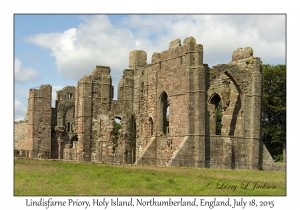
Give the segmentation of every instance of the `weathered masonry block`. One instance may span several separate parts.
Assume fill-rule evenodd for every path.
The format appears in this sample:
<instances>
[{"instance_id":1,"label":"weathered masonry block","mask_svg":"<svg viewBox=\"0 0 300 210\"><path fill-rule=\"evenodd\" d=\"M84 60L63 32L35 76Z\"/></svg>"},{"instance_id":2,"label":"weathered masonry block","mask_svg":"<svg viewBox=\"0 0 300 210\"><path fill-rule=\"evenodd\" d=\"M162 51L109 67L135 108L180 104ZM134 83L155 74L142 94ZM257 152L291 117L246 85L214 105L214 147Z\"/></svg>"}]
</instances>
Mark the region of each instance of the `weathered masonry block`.
<instances>
[{"instance_id":1,"label":"weathered masonry block","mask_svg":"<svg viewBox=\"0 0 300 210\"><path fill-rule=\"evenodd\" d=\"M253 49L249 47L239 48L233 52L231 62L211 67L203 63L203 45L197 43L193 37L187 37L183 42L179 39L170 42L168 50L152 53L151 64L147 64L147 53L142 50L135 50L129 53L129 68L124 69L122 78L119 83L117 100L113 99L114 88L112 84L110 67L97 65L93 72L79 80L76 87L68 86L57 92L56 97L56 104L54 108L50 107L51 97L51 85L43 85L38 89L29 90L28 111L28 122L26 132L23 124L16 124L17 129L16 138L21 138L23 132L28 134L22 141L22 149L29 158L50 158L74 161L85 161L101 163L146 164L162 166L182 166L233 169L284 170L284 166L275 165L271 156L261 140L261 112L262 86L261 59L253 56Z\"/></svg>"}]
</instances>

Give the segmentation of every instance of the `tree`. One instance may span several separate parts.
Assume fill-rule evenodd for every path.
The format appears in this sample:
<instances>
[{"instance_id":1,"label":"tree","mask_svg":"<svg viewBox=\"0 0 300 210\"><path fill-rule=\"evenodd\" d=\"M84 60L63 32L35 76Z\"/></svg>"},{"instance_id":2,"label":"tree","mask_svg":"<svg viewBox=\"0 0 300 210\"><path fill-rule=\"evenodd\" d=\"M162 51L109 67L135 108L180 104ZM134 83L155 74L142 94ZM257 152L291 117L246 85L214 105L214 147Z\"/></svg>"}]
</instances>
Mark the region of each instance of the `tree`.
<instances>
[{"instance_id":1,"label":"tree","mask_svg":"<svg viewBox=\"0 0 300 210\"><path fill-rule=\"evenodd\" d=\"M280 64L276 66L266 64L262 66L263 82L262 112L262 140L268 149L275 161L281 161L283 156L283 149L285 148L286 140L286 65L282 65Z\"/></svg>"},{"instance_id":2,"label":"tree","mask_svg":"<svg viewBox=\"0 0 300 210\"><path fill-rule=\"evenodd\" d=\"M114 126L113 131L114 139L113 141L116 147L118 146L119 132L119 131L121 128L121 123L115 120L114 122Z\"/></svg>"},{"instance_id":3,"label":"tree","mask_svg":"<svg viewBox=\"0 0 300 210\"><path fill-rule=\"evenodd\" d=\"M222 106L222 102L221 99L219 103L216 112L217 110L216 119L216 135L222 135L221 130L222 132L222 125L223 127L222 122L223 113L222 109L223 111Z\"/></svg>"}]
</instances>

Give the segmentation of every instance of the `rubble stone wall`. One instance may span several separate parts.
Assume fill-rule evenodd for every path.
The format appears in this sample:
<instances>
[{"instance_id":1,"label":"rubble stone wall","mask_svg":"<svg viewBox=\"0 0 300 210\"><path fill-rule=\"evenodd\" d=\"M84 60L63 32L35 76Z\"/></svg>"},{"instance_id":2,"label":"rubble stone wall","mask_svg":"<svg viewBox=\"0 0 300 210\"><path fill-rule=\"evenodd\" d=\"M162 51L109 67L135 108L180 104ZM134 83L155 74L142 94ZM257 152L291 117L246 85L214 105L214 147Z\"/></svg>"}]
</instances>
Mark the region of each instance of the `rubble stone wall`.
<instances>
[{"instance_id":1,"label":"rubble stone wall","mask_svg":"<svg viewBox=\"0 0 300 210\"><path fill-rule=\"evenodd\" d=\"M17 151L18 155L20 150L27 150L28 134L28 120L22 120L18 121L15 121L14 124L14 150Z\"/></svg>"}]
</instances>

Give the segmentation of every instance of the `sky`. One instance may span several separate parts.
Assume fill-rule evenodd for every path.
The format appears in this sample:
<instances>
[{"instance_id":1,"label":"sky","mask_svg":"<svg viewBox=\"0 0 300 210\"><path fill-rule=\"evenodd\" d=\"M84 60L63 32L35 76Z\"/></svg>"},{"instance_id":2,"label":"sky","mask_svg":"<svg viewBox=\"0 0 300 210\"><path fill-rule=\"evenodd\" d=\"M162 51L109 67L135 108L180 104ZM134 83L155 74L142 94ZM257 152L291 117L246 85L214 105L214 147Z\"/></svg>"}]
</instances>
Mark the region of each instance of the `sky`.
<instances>
[{"instance_id":1,"label":"sky","mask_svg":"<svg viewBox=\"0 0 300 210\"><path fill-rule=\"evenodd\" d=\"M263 63L273 65L286 64L286 15L282 14L272 15L197 15L190 14L182 15L52 15L14 14L14 120L23 120L27 109L27 101L30 88L38 88L43 84L50 84L52 88L52 107L54 107L56 92L66 86L76 86L78 81L84 76L91 74L97 65L110 66L112 79L115 90L114 98L117 98L117 87L124 69L128 68L129 53L133 50L144 50L147 54L147 63L151 63L152 52L160 52L167 50L171 41L180 38L182 43L186 37L193 36L198 44L202 44L204 49L204 62L211 67L218 64L231 62L232 51L238 48L251 46L254 51L254 56L262 59Z\"/></svg>"}]
</instances>

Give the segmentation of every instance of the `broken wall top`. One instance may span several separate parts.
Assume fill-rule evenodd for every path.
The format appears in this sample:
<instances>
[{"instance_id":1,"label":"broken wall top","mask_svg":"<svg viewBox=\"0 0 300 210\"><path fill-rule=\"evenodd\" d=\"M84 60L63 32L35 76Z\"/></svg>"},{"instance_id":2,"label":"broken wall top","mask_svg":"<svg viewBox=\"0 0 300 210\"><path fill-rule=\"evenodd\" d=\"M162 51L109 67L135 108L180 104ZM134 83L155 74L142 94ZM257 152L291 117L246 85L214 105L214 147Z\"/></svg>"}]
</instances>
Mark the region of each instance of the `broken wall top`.
<instances>
[{"instance_id":1,"label":"broken wall top","mask_svg":"<svg viewBox=\"0 0 300 210\"><path fill-rule=\"evenodd\" d=\"M255 74L261 74L262 69L261 67L262 63L261 59L257 57L253 57L253 49L250 47L246 47L243 49L244 48L239 48L234 51L232 55L232 61L227 64L218 64L217 66L213 66L210 70L210 84L218 77L222 74L224 73L230 76L234 80L236 84L243 93L249 93L250 91L249 87L250 88L252 81L252 75Z\"/></svg>"},{"instance_id":2,"label":"broken wall top","mask_svg":"<svg viewBox=\"0 0 300 210\"><path fill-rule=\"evenodd\" d=\"M253 49L250 47L245 47L244 49L240 48L237 49L233 52L232 57L232 61L236 61L241 59L250 58L248 57L253 57Z\"/></svg>"},{"instance_id":3,"label":"broken wall top","mask_svg":"<svg viewBox=\"0 0 300 210\"><path fill-rule=\"evenodd\" d=\"M59 101L70 100L74 101L75 96L76 88L75 86L67 86L63 88L63 89L56 92L56 100Z\"/></svg>"},{"instance_id":4,"label":"broken wall top","mask_svg":"<svg viewBox=\"0 0 300 210\"><path fill-rule=\"evenodd\" d=\"M147 64L147 53L145 51L141 50L133 50L135 51L131 51L129 55L129 68L130 68L134 69L138 67L142 67Z\"/></svg>"},{"instance_id":5,"label":"broken wall top","mask_svg":"<svg viewBox=\"0 0 300 210\"><path fill-rule=\"evenodd\" d=\"M33 88L29 90L29 98L34 97L51 97L52 86L48 85L41 85L39 89L37 89ZM49 94L50 92L50 96Z\"/></svg>"},{"instance_id":6,"label":"broken wall top","mask_svg":"<svg viewBox=\"0 0 300 210\"><path fill-rule=\"evenodd\" d=\"M170 42L169 46L169 50L164 51L160 53L154 52L152 56L152 64L160 62L178 57L183 56L188 53L203 53L203 45L199 44L197 44L195 38L191 37L187 37L184 41L182 46L181 44L181 40L179 39L174 40ZM203 59L204 58L200 59L203 60Z\"/></svg>"},{"instance_id":7,"label":"broken wall top","mask_svg":"<svg viewBox=\"0 0 300 210\"><path fill-rule=\"evenodd\" d=\"M111 71L110 67L106 66L103 66L97 65L93 72L92 73L93 80L94 79L96 80L101 79L102 74L103 75L110 76L110 71Z\"/></svg>"}]
</instances>

